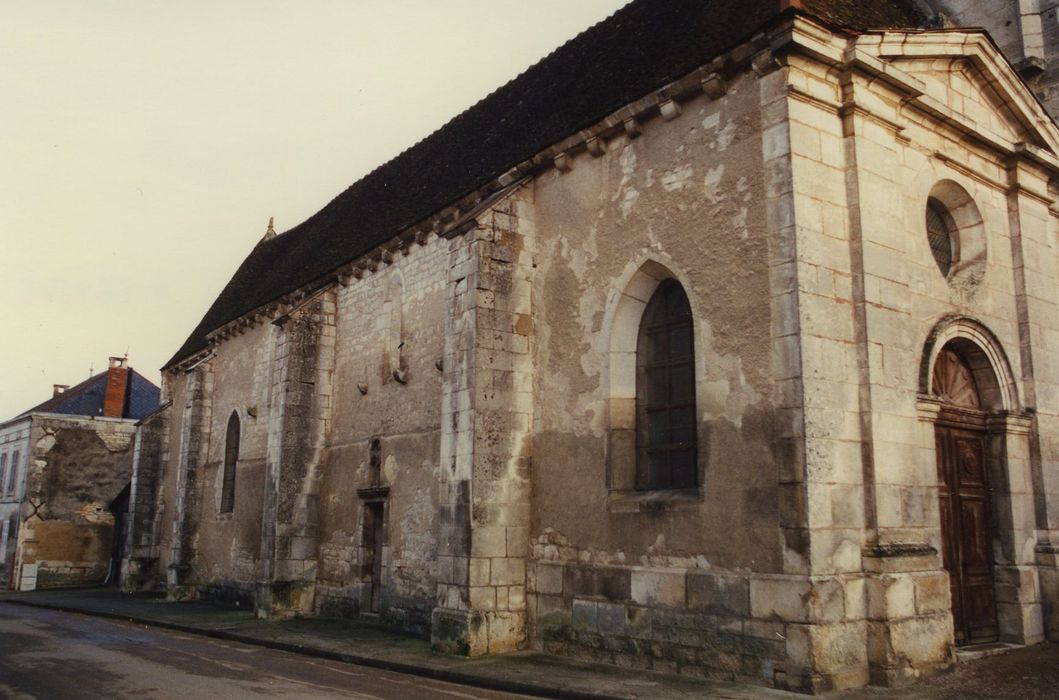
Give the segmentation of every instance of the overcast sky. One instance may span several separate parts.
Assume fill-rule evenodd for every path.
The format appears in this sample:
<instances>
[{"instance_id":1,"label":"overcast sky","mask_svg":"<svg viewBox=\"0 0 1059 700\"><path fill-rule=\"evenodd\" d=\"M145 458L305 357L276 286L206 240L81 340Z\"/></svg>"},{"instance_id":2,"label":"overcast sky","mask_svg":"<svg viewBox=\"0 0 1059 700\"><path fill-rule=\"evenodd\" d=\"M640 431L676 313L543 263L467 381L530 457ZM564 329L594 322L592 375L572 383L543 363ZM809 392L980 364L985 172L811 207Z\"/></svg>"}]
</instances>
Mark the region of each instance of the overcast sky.
<instances>
[{"instance_id":1,"label":"overcast sky","mask_svg":"<svg viewBox=\"0 0 1059 700\"><path fill-rule=\"evenodd\" d=\"M355 180L425 136L585 28L613 12L627 0L184 0L81 0L20 2L0 0L0 164L0 288L7 315L0 338L0 421L51 397L52 383L75 384L106 368L107 356L128 353L131 366L158 383L158 368L174 353L274 217L281 232L303 221Z\"/></svg>"}]
</instances>

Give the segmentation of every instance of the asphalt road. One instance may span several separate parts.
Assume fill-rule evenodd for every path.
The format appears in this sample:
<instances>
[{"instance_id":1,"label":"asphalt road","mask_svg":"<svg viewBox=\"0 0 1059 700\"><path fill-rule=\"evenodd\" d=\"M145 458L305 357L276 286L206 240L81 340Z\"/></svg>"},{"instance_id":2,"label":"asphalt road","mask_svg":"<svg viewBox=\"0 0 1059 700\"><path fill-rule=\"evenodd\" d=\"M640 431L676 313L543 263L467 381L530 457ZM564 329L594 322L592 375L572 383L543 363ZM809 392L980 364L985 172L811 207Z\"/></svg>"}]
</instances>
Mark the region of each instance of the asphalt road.
<instances>
[{"instance_id":1,"label":"asphalt road","mask_svg":"<svg viewBox=\"0 0 1059 700\"><path fill-rule=\"evenodd\" d=\"M479 689L365 667L307 657L269 649L103 619L0 603L0 698L5 700L100 699L134 698L138 700L268 698L314 699L335 698L475 700L517 698L521 696Z\"/></svg>"}]
</instances>

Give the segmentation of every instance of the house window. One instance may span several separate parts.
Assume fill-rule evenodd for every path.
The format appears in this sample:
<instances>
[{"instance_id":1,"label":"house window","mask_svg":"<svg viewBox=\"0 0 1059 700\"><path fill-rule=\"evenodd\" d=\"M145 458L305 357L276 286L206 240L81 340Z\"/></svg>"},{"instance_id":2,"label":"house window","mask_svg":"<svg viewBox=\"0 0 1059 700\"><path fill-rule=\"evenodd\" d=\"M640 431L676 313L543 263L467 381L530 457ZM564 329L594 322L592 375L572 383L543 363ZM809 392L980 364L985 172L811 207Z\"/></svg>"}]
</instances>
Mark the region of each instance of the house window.
<instances>
[{"instance_id":1,"label":"house window","mask_svg":"<svg viewBox=\"0 0 1059 700\"><path fill-rule=\"evenodd\" d=\"M692 314L687 295L677 281L670 278L661 282L645 308L639 327L636 356L636 485L637 490L688 489L697 487L697 450L694 351Z\"/></svg>"},{"instance_id":2,"label":"house window","mask_svg":"<svg viewBox=\"0 0 1059 700\"><path fill-rule=\"evenodd\" d=\"M7 493L11 495L15 494L17 483L20 461L20 451L17 450L12 453L10 468L8 475L7 488Z\"/></svg>"},{"instance_id":3,"label":"house window","mask_svg":"<svg viewBox=\"0 0 1059 700\"><path fill-rule=\"evenodd\" d=\"M0 488L4 483L6 478L7 470L7 453L3 454L0 454Z\"/></svg>"},{"instance_id":4,"label":"house window","mask_svg":"<svg viewBox=\"0 0 1059 700\"><path fill-rule=\"evenodd\" d=\"M229 419L227 426L221 496L220 513L231 513L234 509L236 466L238 460L240 441L240 422L237 414L234 410Z\"/></svg>"},{"instance_id":5,"label":"house window","mask_svg":"<svg viewBox=\"0 0 1059 700\"><path fill-rule=\"evenodd\" d=\"M952 267L954 259L954 251L953 238L955 226L947 209L938 199L930 198L927 205L926 216L928 239L932 254L942 275L947 277Z\"/></svg>"}]
</instances>

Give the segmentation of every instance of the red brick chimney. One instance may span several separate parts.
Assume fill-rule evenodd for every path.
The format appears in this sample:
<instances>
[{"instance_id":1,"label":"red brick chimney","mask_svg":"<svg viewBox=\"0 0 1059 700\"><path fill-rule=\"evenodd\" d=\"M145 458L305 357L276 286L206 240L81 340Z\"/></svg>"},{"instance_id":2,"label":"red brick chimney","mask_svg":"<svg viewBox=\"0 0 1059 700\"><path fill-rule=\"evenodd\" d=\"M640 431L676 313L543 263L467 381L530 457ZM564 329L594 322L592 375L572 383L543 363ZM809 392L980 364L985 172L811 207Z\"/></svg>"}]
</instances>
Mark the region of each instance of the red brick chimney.
<instances>
[{"instance_id":1,"label":"red brick chimney","mask_svg":"<svg viewBox=\"0 0 1059 700\"><path fill-rule=\"evenodd\" d=\"M106 388L103 405L103 416L119 418L123 417L129 374L127 363L127 357L110 357Z\"/></svg>"}]
</instances>

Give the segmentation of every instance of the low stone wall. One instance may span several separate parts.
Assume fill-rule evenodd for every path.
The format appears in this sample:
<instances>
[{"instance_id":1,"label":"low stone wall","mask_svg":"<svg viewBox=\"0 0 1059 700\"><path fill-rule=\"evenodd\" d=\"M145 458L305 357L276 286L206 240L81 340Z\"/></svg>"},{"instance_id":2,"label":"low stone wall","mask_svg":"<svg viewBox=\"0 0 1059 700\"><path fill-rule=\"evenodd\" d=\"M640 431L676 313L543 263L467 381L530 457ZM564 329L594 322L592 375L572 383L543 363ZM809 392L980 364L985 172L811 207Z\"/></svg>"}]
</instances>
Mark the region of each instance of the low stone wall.
<instances>
[{"instance_id":1,"label":"low stone wall","mask_svg":"<svg viewBox=\"0 0 1059 700\"><path fill-rule=\"evenodd\" d=\"M574 562L537 561L528 568L531 644L542 651L630 667L690 674L812 692L864 684L868 680L867 639L863 576L815 577L632 566L603 566Z\"/></svg>"},{"instance_id":2,"label":"low stone wall","mask_svg":"<svg viewBox=\"0 0 1059 700\"><path fill-rule=\"evenodd\" d=\"M431 630L431 615L436 601L394 596L383 589L379 621L392 628L424 638L429 638ZM344 587L317 585L314 609L319 616L354 619L367 612L366 602L370 595L370 583L355 583Z\"/></svg>"},{"instance_id":3,"label":"low stone wall","mask_svg":"<svg viewBox=\"0 0 1059 700\"><path fill-rule=\"evenodd\" d=\"M773 620L754 620L750 615L750 578L744 575L720 575L693 570L657 569L638 567L603 567L573 563L538 562L531 566L528 579L532 644L547 652L667 672L693 673L724 679L747 677L772 686L777 673L782 673L786 659L784 624Z\"/></svg>"}]
</instances>

